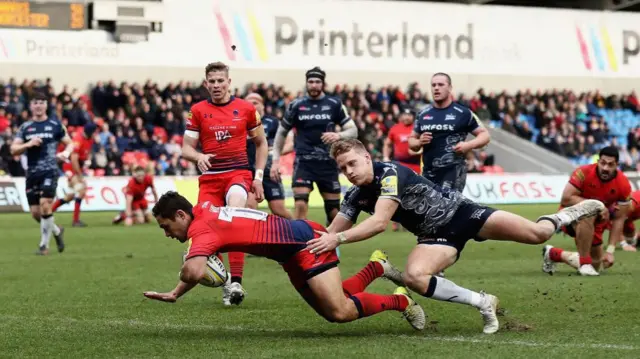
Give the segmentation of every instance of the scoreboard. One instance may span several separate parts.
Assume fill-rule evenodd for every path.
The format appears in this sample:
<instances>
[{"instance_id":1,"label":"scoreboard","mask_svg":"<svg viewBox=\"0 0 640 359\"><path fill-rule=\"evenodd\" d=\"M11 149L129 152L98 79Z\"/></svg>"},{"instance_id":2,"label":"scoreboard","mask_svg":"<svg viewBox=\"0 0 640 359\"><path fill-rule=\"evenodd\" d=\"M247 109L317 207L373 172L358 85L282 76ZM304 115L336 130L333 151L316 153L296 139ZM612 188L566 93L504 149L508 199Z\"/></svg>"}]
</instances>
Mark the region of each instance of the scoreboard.
<instances>
[{"instance_id":1,"label":"scoreboard","mask_svg":"<svg viewBox=\"0 0 640 359\"><path fill-rule=\"evenodd\" d=\"M86 3L60 2L48 2L44 3L40 2L21 0L0 0L0 28L36 29L49 30L80 30L87 29L88 20L87 7Z\"/></svg>"}]
</instances>

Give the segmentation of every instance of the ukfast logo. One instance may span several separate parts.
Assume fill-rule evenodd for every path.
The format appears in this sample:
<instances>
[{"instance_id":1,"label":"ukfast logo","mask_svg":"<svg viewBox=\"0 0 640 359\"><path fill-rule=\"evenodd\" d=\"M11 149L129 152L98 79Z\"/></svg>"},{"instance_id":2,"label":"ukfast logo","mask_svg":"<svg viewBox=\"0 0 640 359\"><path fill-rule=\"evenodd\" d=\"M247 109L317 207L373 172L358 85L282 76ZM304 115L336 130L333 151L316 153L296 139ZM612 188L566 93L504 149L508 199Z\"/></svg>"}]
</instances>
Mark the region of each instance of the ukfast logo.
<instances>
[{"instance_id":1,"label":"ukfast logo","mask_svg":"<svg viewBox=\"0 0 640 359\"><path fill-rule=\"evenodd\" d=\"M434 131L432 130L441 131L452 131L456 130L454 125L444 124L428 124L426 125L421 125L420 128L421 131Z\"/></svg>"},{"instance_id":2,"label":"ukfast logo","mask_svg":"<svg viewBox=\"0 0 640 359\"><path fill-rule=\"evenodd\" d=\"M52 138L54 137L52 133L33 133L35 134L30 134L26 136L26 139L29 140L35 137L46 138Z\"/></svg>"},{"instance_id":3,"label":"ukfast logo","mask_svg":"<svg viewBox=\"0 0 640 359\"><path fill-rule=\"evenodd\" d=\"M330 114L302 114L304 115L299 115L298 118L300 121L317 120L330 120L331 118Z\"/></svg>"}]
</instances>

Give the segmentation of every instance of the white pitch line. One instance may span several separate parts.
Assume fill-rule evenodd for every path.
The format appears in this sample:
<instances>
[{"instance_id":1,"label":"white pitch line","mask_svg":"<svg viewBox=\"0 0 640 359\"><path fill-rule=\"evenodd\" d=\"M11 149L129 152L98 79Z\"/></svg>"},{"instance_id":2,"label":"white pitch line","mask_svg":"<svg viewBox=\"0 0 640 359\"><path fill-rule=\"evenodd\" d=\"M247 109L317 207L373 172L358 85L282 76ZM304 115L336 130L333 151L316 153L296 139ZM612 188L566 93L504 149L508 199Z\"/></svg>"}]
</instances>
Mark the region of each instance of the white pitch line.
<instances>
[{"instance_id":1,"label":"white pitch line","mask_svg":"<svg viewBox=\"0 0 640 359\"><path fill-rule=\"evenodd\" d=\"M544 342L524 341L520 340L480 339L470 337L458 336L447 337L445 336L418 336L387 334L380 334L376 336L407 340L441 342L456 342L461 343L484 344L538 348L598 349L629 351L640 350L640 347L631 345L619 344L593 343L562 343ZM136 320L116 319L101 320L99 319L76 319L68 317L35 317L4 315L0 315L0 319L6 320L42 322L43 321L77 323L89 323L116 326L133 327L163 328L170 329L191 329L232 331L243 332L262 333L266 332L273 333L282 332L282 330L265 328L266 329L257 329L247 328L240 326L234 326L199 324L188 324L160 322L148 322ZM499 334L493 337L499 337Z\"/></svg>"}]
</instances>

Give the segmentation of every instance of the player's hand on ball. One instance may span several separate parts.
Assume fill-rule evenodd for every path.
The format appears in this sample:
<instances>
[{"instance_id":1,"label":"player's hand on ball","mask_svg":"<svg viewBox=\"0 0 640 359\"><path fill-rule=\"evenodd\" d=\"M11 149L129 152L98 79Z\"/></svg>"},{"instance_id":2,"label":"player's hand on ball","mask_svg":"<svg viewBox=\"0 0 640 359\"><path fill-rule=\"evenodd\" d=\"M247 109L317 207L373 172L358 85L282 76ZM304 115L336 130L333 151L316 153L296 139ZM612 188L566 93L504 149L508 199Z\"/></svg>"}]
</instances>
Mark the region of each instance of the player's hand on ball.
<instances>
[{"instance_id":1,"label":"player's hand on ball","mask_svg":"<svg viewBox=\"0 0 640 359\"><path fill-rule=\"evenodd\" d=\"M132 226L133 224L133 219L131 217L127 217L125 220L125 226Z\"/></svg>"},{"instance_id":2,"label":"player's hand on ball","mask_svg":"<svg viewBox=\"0 0 640 359\"><path fill-rule=\"evenodd\" d=\"M255 200L259 203L263 201L264 199L264 190L262 181L258 180L254 180L252 184L252 191L255 196Z\"/></svg>"},{"instance_id":3,"label":"player's hand on ball","mask_svg":"<svg viewBox=\"0 0 640 359\"><path fill-rule=\"evenodd\" d=\"M311 240L307 243L307 247L311 253L315 254L319 254L333 250L338 246L339 242L336 234L317 231L314 232L322 234L321 237Z\"/></svg>"},{"instance_id":4,"label":"player's hand on ball","mask_svg":"<svg viewBox=\"0 0 640 359\"><path fill-rule=\"evenodd\" d=\"M166 302L172 303L176 302L177 298L177 296L172 292L163 293L159 293L154 291L148 291L143 293L144 296L150 299Z\"/></svg>"},{"instance_id":5,"label":"player's hand on ball","mask_svg":"<svg viewBox=\"0 0 640 359\"><path fill-rule=\"evenodd\" d=\"M211 168L211 164L210 161L216 156L212 154L201 154L198 159L197 164L198 169L202 172L205 172Z\"/></svg>"},{"instance_id":6,"label":"player's hand on ball","mask_svg":"<svg viewBox=\"0 0 640 359\"><path fill-rule=\"evenodd\" d=\"M326 132L322 134L321 139L325 144L331 144L339 140L340 140L340 136L338 133L332 132Z\"/></svg>"},{"instance_id":7,"label":"player's hand on ball","mask_svg":"<svg viewBox=\"0 0 640 359\"><path fill-rule=\"evenodd\" d=\"M623 243L622 246L623 251L630 252L637 252L637 248L634 246L627 243Z\"/></svg>"}]
</instances>

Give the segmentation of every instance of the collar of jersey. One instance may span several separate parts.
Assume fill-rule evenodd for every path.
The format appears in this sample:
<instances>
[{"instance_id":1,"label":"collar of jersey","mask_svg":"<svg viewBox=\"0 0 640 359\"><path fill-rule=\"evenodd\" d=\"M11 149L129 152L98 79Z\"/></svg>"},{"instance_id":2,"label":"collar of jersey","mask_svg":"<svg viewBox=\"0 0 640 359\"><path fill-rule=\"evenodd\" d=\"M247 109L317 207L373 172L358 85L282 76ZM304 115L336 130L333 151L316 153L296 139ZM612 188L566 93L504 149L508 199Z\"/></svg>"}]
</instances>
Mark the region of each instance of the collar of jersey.
<instances>
[{"instance_id":1,"label":"collar of jersey","mask_svg":"<svg viewBox=\"0 0 640 359\"><path fill-rule=\"evenodd\" d=\"M208 103L215 106L222 107L227 105L234 101L235 97L236 96L231 96L229 101L225 103L221 104L214 103L209 96L208 100L207 98Z\"/></svg>"}]
</instances>

